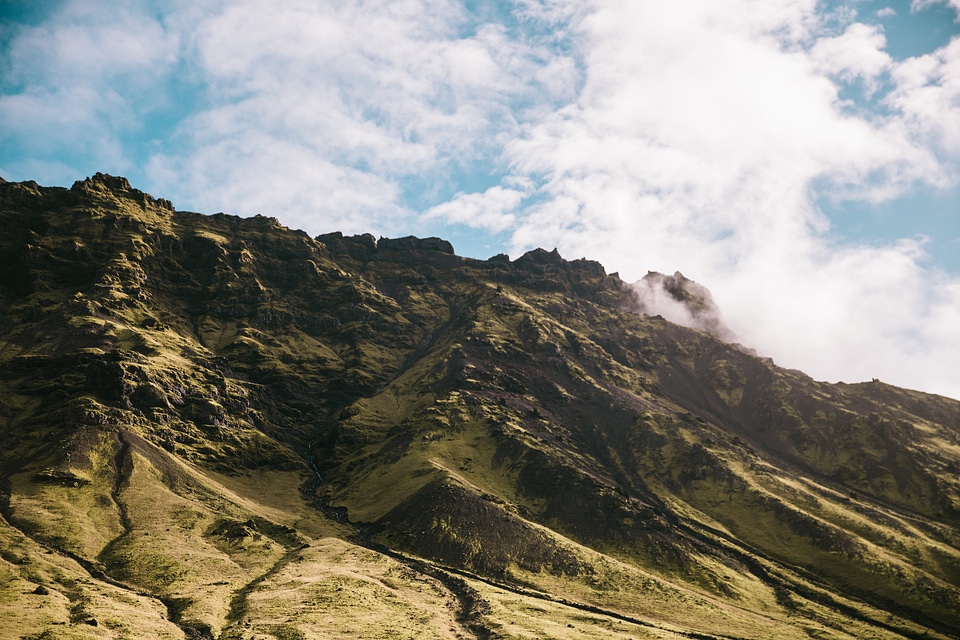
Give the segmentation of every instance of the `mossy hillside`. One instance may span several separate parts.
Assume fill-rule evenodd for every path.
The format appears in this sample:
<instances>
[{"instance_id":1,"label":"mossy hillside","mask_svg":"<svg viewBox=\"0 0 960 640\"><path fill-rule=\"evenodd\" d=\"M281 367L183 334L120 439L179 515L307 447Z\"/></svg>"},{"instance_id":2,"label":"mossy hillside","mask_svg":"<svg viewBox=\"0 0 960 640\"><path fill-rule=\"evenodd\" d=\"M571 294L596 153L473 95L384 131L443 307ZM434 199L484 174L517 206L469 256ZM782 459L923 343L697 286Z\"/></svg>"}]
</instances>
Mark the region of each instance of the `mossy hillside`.
<instances>
[{"instance_id":1,"label":"mossy hillside","mask_svg":"<svg viewBox=\"0 0 960 640\"><path fill-rule=\"evenodd\" d=\"M44 472L14 479L7 518L37 541L85 562L85 570L152 595L167 603L175 620L185 626L217 630L227 614L232 594L274 564L287 548L302 545L302 540L292 527L274 523L229 500L230 491L214 491L181 462L165 459L168 454L129 434L120 435L126 445L117 452L106 483L95 477L108 474L94 466L93 473ZM287 491L295 496L302 475L287 485ZM107 443L102 447L113 452L116 443ZM106 509L111 519L98 512Z\"/></svg>"},{"instance_id":2,"label":"mossy hillside","mask_svg":"<svg viewBox=\"0 0 960 640\"><path fill-rule=\"evenodd\" d=\"M885 510L884 516L872 510L871 518L864 518L863 513L871 508L821 485L780 478L750 459L726 463L700 444L692 448L680 437L675 449L693 449L690 462L676 470L676 475L664 479L674 493L716 520L738 540L752 548L785 560L792 566L805 568L821 579L828 576L845 586L843 592L861 594L868 591L887 602L911 602L931 617L941 619L948 628L955 625L953 604L960 596L952 579L958 555L955 548L943 547L937 539L924 534L894 511ZM649 461L641 464L662 465L663 453L669 446L664 436L658 452L651 452L648 444L639 453ZM794 589L788 581L779 588Z\"/></svg>"},{"instance_id":3,"label":"mossy hillside","mask_svg":"<svg viewBox=\"0 0 960 640\"><path fill-rule=\"evenodd\" d=\"M229 504L213 505L203 504L208 501L175 494L161 479L159 472L134 454L131 473L122 497L128 507L129 530L105 549L100 556L110 573L125 582L137 585L176 604L180 622L196 628L208 628L216 634L229 613L229 603L233 593L270 568L286 551L284 544L295 544L294 540L275 540L259 531L261 527L251 515ZM192 493L188 484L180 490L188 494Z\"/></svg>"},{"instance_id":4,"label":"mossy hillside","mask_svg":"<svg viewBox=\"0 0 960 640\"><path fill-rule=\"evenodd\" d=\"M450 606L455 597L438 579L416 572L405 565L382 555L335 539L327 539L310 548L296 553L274 572L244 595L245 614L225 631L223 638L245 638L254 633L276 638L417 638L439 638L452 640L461 636L461 626Z\"/></svg>"},{"instance_id":5,"label":"mossy hillside","mask_svg":"<svg viewBox=\"0 0 960 640\"><path fill-rule=\"evenodd\" d=\"M111 433L94 434L85 451L74 448L68 461L56 468L45 468L15 475L11 479L11 496L9 507L16 516L14 521L19 527L33 532L50 545L80 557L95 558L110 541L123 533L122 511L116 500L117 459L121 449L121 443Z\"/></svg>"},{"instance_id":6,"label":"mossy hillside","mask_svg":"<svg viewBox=\"0 0 960 640\"><path fill-rule=\"evenodd\" d=\"M152 637L172 640L183 638L183 631L169 620L167 608L158 599L123 588L92 576L88 568L49 547L39 544L4 521L0 521L0 617L3 621L2 636L12 638L86 638Z\"/></svg>"},{"instance_id":7,"label":"mossy hillside","mask_svg":"<svg viewBox=\"0 0 960 640\"><path fill-rule=\"evenodd\" d=\"M695 365L696 348L699 346L700 338L692 336L688 339L692 344L689 346L680 345L685 353L685 357L686 361L675 364L669 369L666 370L667 376L673 376L678 373L682 373L688 378L693 377L689 374L695 372L686 373L682 371L678 372L675 370L681 366L685 366L689 369L694 367L687 365ZM731 372L732 365L722 366L714 366L712 371L708 370L710 374L715 377L721 376L721 390L730 390L736 382L740 379L735 369ZM559 341L555 341L553 345L549 345L549 338L545 340L542 336L550 334L538 332L528 331L528 335L532 334L536 337L528 342L533 345L548 343L548 353L550 348L557 349L563 349L566 345L559 344ZM683 450L684 455L688 455L685 451L692 451L693 455L696 456L696 450L691 448L693 443L703 437L703 434L690 434L687 440L682 443L682 447L678 447L678 451ZM750 449L750 445L738 436L731 438L724 438L726 444L733 446L734 448L746 451ZM692 416L684 419L693 423L709 432L713 430L707 422L701 419L692 419L696 416ZM662 363L665 360L670 365L670 361L667 355L671 352L665 348L660 357ZM468 384L475 384L477 379L476 375L470 377L466 377L464 381ZM687 469L688 474L694 474L690 477L695 477L695 475L704 471L698 471L695 464L693 469ZM860 576L861 583L868 583L873 579L869 576ZM726 352L735 358L739 357L741 353L729 350ZM517 344L513 341L508 340L500 343L501 350L504 344ZM832 562L831 558L824 558L821 562ZM605 427L609 432L611 425L608 421ZM710 436L716 436L712 433L705 438L709 443ZM547 394L533 394L537 397L542 397ZM602 504L602 500L595 500L595 504ZM569 490L571 484L562 484ZM599 386L590 381L591 386L597 387ZM622 450L622 447L615 447L614 450ZM715 404L716 407L723 407L719 404ZM670 452L668 452L667 460L669 460ZM569 494L565 494L565 498L569 498ZM787 521L790 522L790 517L786 517ZM760 368L765 368L769 365L764 365ZM652 354L657 357L655 350ZM583 460L580 457L578 464ZM779 524L778 527L783 527L783 524ZM565 342L569 345L569 339ZM741 384L745 385L745 379ZM722 400L718 394L718 400ZM790 511L784 511L786 515ZM651 470L652 474L657 472ZM903 623L908 625L913 623ZM689 416L689 414L680 414L685 415ZM569 500L564 501L569 503Z\"/></svg>"},{"instance_id":8,"label":"mossy hillside","mask_svg":"<svg viewBox=\"0 0 960 640\"><path fill-rule=\"evenodd\" d=\"M456 526L450 524L461 513L456 506L452 515L446 512L452 504L469 503L470 500L449 498L442 500L436 499L420 500L415 498L408 511L416 515L408 530L391 522L389 529L405 532L395 536L392 541L400 546L413 547L418 551L432 553L439 559L457 562L470 566L473 562L471 553L486 547L504 548L505 537L500 533L495 544L488 540L485 545L479 537L463 536L463 532L470 531L469 522L457 522ZM438 438L438 441L451 441L461 444L469 440L464 435L464 416L470 416L474 425L471 430L475 438L477 431L491 426L471 416L481 416L488 419L498 417L506 424L510 422L502 418L508 414L510 410L503 410L502 395L496 405L484 404L471 394L456 391L457 409L443 420L426 419L421 423L424 430ZM377 424L391 425L391 420L376 416L377 411L373 410L367 413L367 409L379 407L383 411L390 413L391 409L396 411L389 436L383 439L381 444L375 445L385 451L390 451L390 460L403 460L405 465L410 465L411 457L422 461L433 458L429 454L421 453L402 456L398 452L415 448L407 444L411 436L401 436L404 432L401 426L409 422L409 412L401 411L399 403L395 398L401 395L391 391L391 398L369 403L365 402L356 409L358 413L351 415L348 421L366 425ZM471 364L462 345L458 345L457 352L444 356L443 360L448 369L456 363L463 368L463 375L459 376L461 389L482 386L479 381L484 378L482 371L478 371L476 365ZM398 481L406 475L415 476L418 469L422 472L420 476L430 478L425 472L426 466L407 466L403 472L393 476L387 471L391 465L385 457L370 456L371 469L376 469L377 475L384 478L383 483L395 495L402 494L403 490L398 485ZM351 499L351 495L373 496L371 503L379 505L389 505L396 502L396 498L382 502L379 492L368 490L369 485L363 472L357 472L353 475L357 483L352 485L348 492L341 495L344 504L356 504L363 498ZM463 478L470 478L469 469L473 466L483 469L488 467L481 456L479 466L473 455L467 455L465 450L460 453L460 464L457 473L448 473L448 476L455 477L457 484L478 487L491 486L485 482L476 483L471 480L464 482ZM719 583L719 577L727 567L722 562L714 565L714 569L692 571L692 565L709 565L705 558L692 562L685 560L680 564L686 564L680 574L685 574L688 579L699 572L702 577L696 580ZM599 530L604 531L604 535L609 536L616 531L616 527L603 527L598 524L604 522L604 514L616 513L616 509L598 508L599 516L589 511L589 517L581 518L589 521ZM569 508L571 500L570 486L557 482L557 477L543 482L543 486L555 491L560 486L565 487L559 492L563 497L564 506ZM502 485L505 478L501 476L501 485L495 494L501 496L509 496L513 504L520 502L524 509L530 508L517 499L518 492L515 486L505 491ZM690 433L689 440L684 440L678 454L687 456L692 444L698 437ZM534 438L524 429L518 428L526 442L542 441L542 436ZM735 436L727 439L727 444L743 449L747 446ZM430 506L436 504L448 505L445 509L430 517ZM599 491L592 499L585 499L583 504L603 504L603 500L597 500L601 495ZM503 561L498 564L493 564L486 568L491 571L503 571ZM518 425L529 419L530 415L514 415ZM477 515L483 511L469 511L469 518L484 520ZM443 405L437 403L433 413L442 415ZM773 599L774 589L773 585L767 585L769 599ZM360 510L361 520L366 520L370 513ZM525 492L531 492L533 484L528 482L525 486ZM450 377L443 378L439 375L435 375L432 380L436 382ZM701 423L688 417L684 419L698 425ZM423 486L427 480L417 481L416 486ZM560 526L563 530L563 523L554 521L553 526ZM582 511L582 508L573 505L572 511ZM426 382L421 379L418 386L422 389ZM494 439L489 430L484 436ZM536 421L541 423L548 422L541 417ZM536 468L543 469L545 464L539 463ZM596 382L590 381L591 386L598 388ZM725 584L724 589L737 589ZM630 514L632 510L628 508L624 510L626 514ZM489 493L481 489L476 494ZM352 468L358 469L356 459ZM419 449L427 449L425 445L421 444ZM506 483L508 487L512 482L508 479ZM493 375L486 380L496 379ZM680 558L690 558L686 554ZM569 475L576 477L576 472ZM563 337L568 345L569 340ZM580 457L578 464L584 459ZM669 467L669 459L665 460ZM541 338L539 342L546 341Z\"/></svg>"},{"instance_id":9,"label":"mossy hillside","mask_svg":"<svg viewBox=\"0 0 960 640\"><path fill-rule=\"evenodd\" d=\"M364 618L348 604L363 600L380 634L594 637L628 623L632 637L712 636L737 637L941 637L955 632L960 538L957 526L958 404L881 384L826 385L692 330L639 314L631 289L596 263L538 250L512 261L502 255L486 261L459 258L444 241L308 235L286 229L272 219L182 213L110 176L99 175L65 190L26 183L0 185L0 212L10 233L0 236L0 425L4 516L34 545L65 554L88 579L164 606L168 628L208 636L327 637L356 633ZM121 638L133 628L82 625L76 615L59 631ZM468 570L475 594L453 579L453 570ZM335 576L338 562L353 567L347 580ZM49 620L28 633L58 631Z\"/></svg>"}]
</instances>

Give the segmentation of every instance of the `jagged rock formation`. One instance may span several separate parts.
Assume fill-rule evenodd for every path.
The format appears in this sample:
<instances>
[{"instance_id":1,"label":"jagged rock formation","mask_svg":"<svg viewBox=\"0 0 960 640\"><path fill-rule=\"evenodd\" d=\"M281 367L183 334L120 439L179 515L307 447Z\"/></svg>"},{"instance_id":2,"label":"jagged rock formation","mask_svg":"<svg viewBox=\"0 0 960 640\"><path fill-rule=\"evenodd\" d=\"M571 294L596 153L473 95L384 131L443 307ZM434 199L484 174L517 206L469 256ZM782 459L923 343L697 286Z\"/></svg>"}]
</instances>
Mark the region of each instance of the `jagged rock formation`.
<instances>
[{"instance_id":1,"label":"jagged rock formation","mask_svg":"<svg viewBox=\"0 0 960 640\"><path fill-rule=\"evenodd\" d=\"M116 178L99 174L68 189L0 182L0 577L0 618L9 637L424 638L657 638L958 637L960 626L960 402L874 383L832 386L777 367L707 333L638 313L637 291L592 260L564 261L556 251L478 261L458 257L442 239L318 236L285 229L276 219L183 213ZM685 278L656 275L653 283L702 318L718 318L707 292Z\"/></svg>"}]
</instances>

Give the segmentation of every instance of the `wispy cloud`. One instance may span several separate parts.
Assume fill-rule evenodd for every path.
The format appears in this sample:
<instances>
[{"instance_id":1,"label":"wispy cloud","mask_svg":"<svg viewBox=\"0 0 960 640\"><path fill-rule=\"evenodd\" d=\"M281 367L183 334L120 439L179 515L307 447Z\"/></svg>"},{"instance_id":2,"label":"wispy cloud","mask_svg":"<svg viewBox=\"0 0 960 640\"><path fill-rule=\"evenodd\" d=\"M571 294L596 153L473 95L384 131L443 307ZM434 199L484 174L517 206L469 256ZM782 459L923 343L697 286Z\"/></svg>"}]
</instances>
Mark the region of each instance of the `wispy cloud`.
<instances>
[{"instance_id":1,"label":"wispy cloud","mask_svg":"<svg viewBox=\"0 0 960 640\"><path fill-rule=\"evenodd\" d=\"M481 193L458 193L450 200L428 210L423 216L424 220L443 219L447 222L495 232L499 232L513 228L516 223L518 210L523 200L531 194L530 189L504 188L500 186L494 186Z\"/></svg>"},{"instance_id":2,"label":"wispy cloud","mask_svg":"<svg viewBox=\"0 0 960 640\"><path fill-rule=\"evenodd\" d=\"M268 203L292 223L314 229L368 225L368 231L389 232L413 214L403 200L407 183L431 174L436 184L453 186L450 175L483 159L495 163L501 144L518 133L520 123L543 109L573 97L576 71L570 60L529 39L515 37L504 25L483 22L458 4L445 1L306 3L289 0L268 5L257 2L234 2L202 18L192 33L199 69L208 87L210 107L185 121L178 134L192 153L156 157L152 166L156 176L167 176L172 190L182 176L219 176L204 184L207 201L218 197L222 205L242 214ZM225 186L252 178L262 197L252 199ZM294 175L320 187L305 202L300 190L289 188Z\"/></svg>"},{"instance_id":3,"label":"wispy cloud","mask_svg":"<svg viewBox=\"0 0 960 640\"><path fill-rule=\"evenodd\" d=\"M81 2L65 1L47 21L31 26L7 25L0 71L0 145L21 150L20 159L4 168L18 173L38 171L29 177L63 179L59 172L69 167L71 176L76 178L76 166L81 160L117 172L129 169L134 163L125 140L142 125L142 119L166 99L155 92L177 60L177 39L150 13L135 2L121 5L99 2ZM59 156L55 163L39 158Z\"/></svg>"},{"instance_id":4,"label":"wispy cloud","mask_svg":"<svg viewBox=\"0 0 960 640\"><path fill-rule=\"evenodd\" d=\"M911 5L911 11L919 11L936 4L944 4L952 7L960 13L960 0L912 0Z\"/></svg>"},{"instance_id":5,"label":"wispy cloud","mask_svg":"<svg viewBox=\"0 0 960 640\"><path fill-rule=\"evenodd\" d=\"M896 87L884 101L898 113L904 126L910 129L932 148L946 154L955 161L960 158L960 37L953 39L948 45L930 54L909 59L898 65L891 73Z\"/></svg>"},{"instance_id":6,"label":"wispy cloud","mask_svg":"<svg viewBox=\"0 0 960 640\"><path fill-rule=\"evenodd\" d=\"M837 76L848 83L859 78L867 83L871 93L876 90L878 77L892 66L892 58L884 51L886 40L879 26L860 23L850 24L842 35L819 39L811 49L813 59L825 73Z\"/></svg>"}]
</instances>

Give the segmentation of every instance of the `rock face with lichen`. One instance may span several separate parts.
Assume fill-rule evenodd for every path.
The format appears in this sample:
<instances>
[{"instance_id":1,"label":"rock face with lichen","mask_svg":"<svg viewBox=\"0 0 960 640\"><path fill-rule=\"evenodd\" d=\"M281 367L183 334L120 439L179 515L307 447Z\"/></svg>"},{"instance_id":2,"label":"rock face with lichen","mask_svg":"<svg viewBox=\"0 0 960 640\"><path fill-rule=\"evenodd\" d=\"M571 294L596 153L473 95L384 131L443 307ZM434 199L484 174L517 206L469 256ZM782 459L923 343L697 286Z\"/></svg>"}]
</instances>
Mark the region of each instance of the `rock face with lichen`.
<instances>
[{"instance_id":1,"label":"rock face with lichen","mask_svg":"<svg viewBox=\"0 0 960 640\"><path fill-rule=\"evenodd\" d=\"M733 347L708 291L680 275L653 274L630 286L597 263L536 249L517 259L467 260L441 239L309 236L269 218L185 213L118 178L100 174L66 189L0 181L0 616L10 637L322 638L339 637L630 637L957 637L960 627L960 402L876 383L824 384ZM652 304L650 291L686 310L692 329Z\"/></svg>"}]
</instances>

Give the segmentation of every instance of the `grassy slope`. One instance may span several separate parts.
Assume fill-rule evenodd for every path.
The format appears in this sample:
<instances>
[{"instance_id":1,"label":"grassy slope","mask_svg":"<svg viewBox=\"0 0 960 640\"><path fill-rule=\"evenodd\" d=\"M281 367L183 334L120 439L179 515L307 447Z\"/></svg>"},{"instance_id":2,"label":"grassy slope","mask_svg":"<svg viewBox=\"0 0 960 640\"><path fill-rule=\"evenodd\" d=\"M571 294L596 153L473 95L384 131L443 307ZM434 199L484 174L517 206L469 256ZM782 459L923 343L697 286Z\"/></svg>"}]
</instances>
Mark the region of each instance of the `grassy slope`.
<instances>
[{"instance_id":1,"label":"grassy slope","mask_svg":"<svg viewBox=\"0 0 960 640\"><path fill-rule=\"evenodd\" d=\"M598 265L537 250L514 262L461 260L435 245L325 236L316 241L268 220L179 213L116 178L101 175L67 190L0 184L6 233L0 248L0 427L3 488L0 600L4 637L325 637L729 637L950 637L960 633L959 405L953 401L881 385L824 385L686 329L629 312L630 294Z\"/></svg>"}]
</instances>

